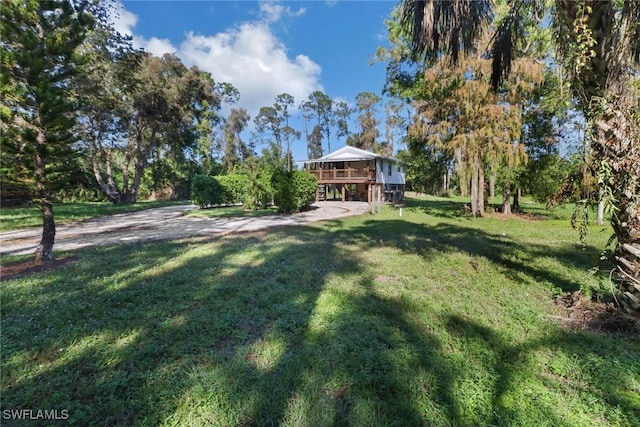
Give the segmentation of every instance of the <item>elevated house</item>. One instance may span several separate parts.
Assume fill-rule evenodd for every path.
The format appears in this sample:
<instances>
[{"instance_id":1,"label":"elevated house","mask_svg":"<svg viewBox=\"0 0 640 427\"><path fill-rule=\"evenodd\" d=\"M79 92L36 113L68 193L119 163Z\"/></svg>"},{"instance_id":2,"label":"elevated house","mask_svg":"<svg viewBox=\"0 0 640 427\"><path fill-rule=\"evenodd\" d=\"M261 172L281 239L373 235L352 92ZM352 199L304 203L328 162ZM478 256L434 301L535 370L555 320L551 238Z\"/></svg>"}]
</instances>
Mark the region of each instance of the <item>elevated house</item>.
<instances>
[{"instance_id":1,"label":"elevated house","mask_svg":"<svg viewBox=\"0 0 640 427\"><path fill-rule=\"evenodd\" d=\"M305 161L304 169L314 174L318 182L318 189L316 195L316 201L327 200L358 201L372 203L372 201L395 203L404 200L405 176L404 168L393 158L384 156L350 146L346 146L321 158Z\"/></svg>"}]
</instances>

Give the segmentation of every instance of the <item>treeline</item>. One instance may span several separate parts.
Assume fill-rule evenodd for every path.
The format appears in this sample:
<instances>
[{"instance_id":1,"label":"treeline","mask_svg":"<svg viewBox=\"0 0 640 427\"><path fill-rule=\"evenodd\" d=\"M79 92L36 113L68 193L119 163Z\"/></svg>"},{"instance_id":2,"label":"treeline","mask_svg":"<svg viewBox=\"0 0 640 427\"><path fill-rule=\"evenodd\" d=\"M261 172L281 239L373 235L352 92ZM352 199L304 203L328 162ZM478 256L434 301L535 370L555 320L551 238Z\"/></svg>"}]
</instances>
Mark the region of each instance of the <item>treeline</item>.
<instances>
[{"instance_id":1,"label":"treeline","mask_svg":"<svg viewBox=\"0 0 640 427\"><path fill-rule=\"evenodd\" d=\"M496 1L496 9L485 16L470 14L469 20L482 20L482 24L466 22L474 31L474 41L464 45L452 29L456 42L417 45L412 11L420 11L423 3L409 1L399 4L387 21L389 48L379 48L376 58L388 64L385 93L413 107L413 115L407 129L405 149L397 155L406 166L408 187L416 191L433 194L457 193L469 198L473 216L483 216L488 197L502 197L502 212L509 213L519 205L519 194L525 193L549 204L571 201L602 200L603 195L598 187L603 172L590 143L593 137L593 123L589 123L589 111L570 88L571 68L560 61L553 47L557 31L551 26L539 25L542 15L550 20L553 10L541 9L531 16L525 13L509 16L519 9L510 1ZM521 39L517 45L499 46L493 44L497 35L517 17ZM508 59L510 69L495 77L495 67ZM637 73L631 73L630 93L637 92L638 84ZM505 57L495 60L498 49L506 50ZM438 2L437 7L446 7L447 2ZM481 1L473 7L484 7ZM486 50L491 45L496 51Z\"/></svg>"},{"instance_id":2,"label":"treeline","mask_svg":"<svg viewBox=\"0 0 640 427\"><path fill-rule=\"evenodd\" d=\"M255 169L259 165L291 171L295 168L292 150L293 144L306 144L307 158L317 158L331 151L331 143L341 142L391 155L402 131L399 108L391 103L384 107L388 113L386 139L381 142L379 112L382 98L371 92L360 93L355 100L354 108L317 90L301 101L286 93L279 94L272 105L262 107L254 118L239 104L241 94L232 84L215 80L211 74L194 66L188 67L174 54L157 57L132 47L131 40L115 31L108 18L110 3L60 0L49 2L5 2L2 6L2 87L4 103L2 110L2 196L4 204L29 200L108 200L114 203L134 203L139 199L188 198L193 177L198 174L219 175ZM298 117L303 119L304 129L296 129L293 123ZM247 129L253 120L255 131L248 136Z\"/></svg>"}]
</instances>

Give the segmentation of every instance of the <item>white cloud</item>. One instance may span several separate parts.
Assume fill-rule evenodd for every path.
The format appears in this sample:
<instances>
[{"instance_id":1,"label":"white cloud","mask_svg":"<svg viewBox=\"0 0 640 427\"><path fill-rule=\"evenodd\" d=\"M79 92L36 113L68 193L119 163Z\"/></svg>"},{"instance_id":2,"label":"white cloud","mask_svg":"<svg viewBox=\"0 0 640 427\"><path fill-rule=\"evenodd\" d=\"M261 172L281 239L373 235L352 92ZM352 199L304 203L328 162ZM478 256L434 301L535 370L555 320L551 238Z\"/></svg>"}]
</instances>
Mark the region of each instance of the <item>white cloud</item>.
<instances>
[{"instance_id":1,"label":"white cloud","mask_svg":"<svg viewBox=\"0 0 640 427\"><path fill-rule=\"evenodd\" d=\"M137 23L138 19L136 15L131 12L126 10L120 2L115 2L109 10L108 13L110 21L112 22L115 30L122 35L133 36L133 29Z\"/></svg>"},{"instance_id":2,"label":"white cloud","mask_svg":"<svg viewBox=\"0 0 640 427\"><path fill-rule=\"evenodd\" d=\"M125 9L124 4L115 1L109 9L109 17L115 30L120 34L132 37L132 43L135 48L141 48L151 53L156 56L161 56L166 53L175 53L177 50L168 39L161 39L154 37L147 39L139 35L134 34L134 29L139 18L133 13Z\"/></svg>"},{"instance_id":3,"label":"white cloud","mask_svg":"<svg viewBox=\"0 0 640 427\"><path fill-rule=\"evenodd\" d=\"M306 11L306 9L302 7L296 11L293 11L290 6L286 6L286 7L279 3L274 1L265 1L260 3L260 14L268 23L272 23L280 21L283 15L293 17L298 17L303 15Z\"/></svg>"},{"instance_id":4,"label":"white cloud","mask_svg":"<svg viewBox=\"0 0 640 427\"><path fill-rule=\"evenodd\" d=\"M211 36L205 36L189 33L179 49L179 55L189 65L193 64L211 73L215 80L229 82L239 89L241 97L239 104L247 109L253 117L260 107L273 104L276 95L286 92L294 96L297 104L308 97L308 94L315 90L323 90L318 81L321 70L320 66L305 55L299 55L294 58L288 57L286 48L272 33L265 23L244 23L236 28Z\"/></svg>"},{"instance_id":5,"label":"white cloud","mask_svg":"<svg viewBox=\"0 0 640 427\"><path fill-rule=\"evenodd\" d=\"M138 17L125 9L121 3L115 2L116 14L112 14L113 25L121 34L130 35L136 48L142 48L157 56L161 56L165 53L175 53L187 66L196 65L201 69L210 72L216 82L227 82L232 84L240 91L240 100L236 108L245 107L253 118L262 106L273 105L277 94L288 93L295 97L296 106L308 97L311 92L323 89L319 82L321 67L306 55L298 55L293 58L289 57L286 46L273 33L269 25L279 21L285 16L293 17L300 16L306 12L304 8L293 10L274 1L260 2L260 18L256 21L243 23L214 35L199 35L189 31L177 49L170 40L153 37L148 39L134 32Z\"/></svg>"},{"instance_id":6,"label":"white cloud","mask_svg":"<svg viewBox=\"0 0 640 427\"><path fill-rule=\"evenodd\" d=\"M161 39L153 37L147 40L140 36L133 36L133 43L134 47L138 48L142 48L146 51L150 52L155 56L161 57L166 53L176 53L177 50L168 39Z\"/></svg>"}]
</instances>

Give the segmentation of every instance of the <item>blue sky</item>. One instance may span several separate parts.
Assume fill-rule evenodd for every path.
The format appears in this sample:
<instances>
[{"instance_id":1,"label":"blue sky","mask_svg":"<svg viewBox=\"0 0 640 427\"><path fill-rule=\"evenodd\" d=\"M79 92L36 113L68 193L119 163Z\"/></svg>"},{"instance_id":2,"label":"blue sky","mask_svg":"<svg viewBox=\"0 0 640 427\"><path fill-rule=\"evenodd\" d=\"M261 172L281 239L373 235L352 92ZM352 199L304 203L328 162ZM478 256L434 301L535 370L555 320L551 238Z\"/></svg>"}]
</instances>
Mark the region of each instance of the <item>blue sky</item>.
<instances>
[{"instance_id":1,"label":"blue sky","mask_svg":"<svg viewBox=\"0 0 640 427\"><path fill-rule=\"evenodd\" d=\"M215 80L229 82L239 89L241 97L236 107L245 107L253 119L260 107L273 104L276 95L286 92L294 96L297 104L306 99L313 90L321 90L333 99L346 101L353 105L356 94L365 91L381 94L385 79L385 64L368 65L377 47L386 45L386 29L384 23L397 1L122 1L118 4L119 16L114 18L116 29L133 37L134 44L156 55L168 52L176 53L187 66L195 65L204 70L211 72ZM306 157L306 144L302 139L294 144L294 159L301 160ZM344 145L344 141L338 141L332 136L332 151ZM302 124L298 121L298 129L302 131Z\"/></svg>"}]
</instances>

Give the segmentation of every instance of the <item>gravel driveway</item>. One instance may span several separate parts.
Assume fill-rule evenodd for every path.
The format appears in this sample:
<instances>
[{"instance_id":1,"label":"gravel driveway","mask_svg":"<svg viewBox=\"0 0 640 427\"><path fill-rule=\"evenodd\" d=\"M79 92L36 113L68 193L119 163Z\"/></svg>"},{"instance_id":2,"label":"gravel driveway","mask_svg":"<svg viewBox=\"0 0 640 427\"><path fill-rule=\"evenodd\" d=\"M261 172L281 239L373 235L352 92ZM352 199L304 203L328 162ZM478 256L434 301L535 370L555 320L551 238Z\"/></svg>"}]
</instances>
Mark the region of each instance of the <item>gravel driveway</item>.
<instances>
[{"instance_id":1,"label":"gravel driveway","mask_svg":"<svg viewBox=\"0 0 640 427\"><path fill-rule=\"evenodd\" d=\"M246 217L208 218L185 216L186 211L198 208L193 205L170 206L114 215L58 226L56 231L55 250L73 250L91 246L120 244L165 239L175 239L189 237L218 235L236 232L256 231L279 226L301 224L362 214L370 210L368 203L356 202L315 202L309 211L292 215L278 215L258 217ZM41 238L42 228L34 228L0 233L0 255L14 255L34 253Z\"/></svg>"}]
</instances>

